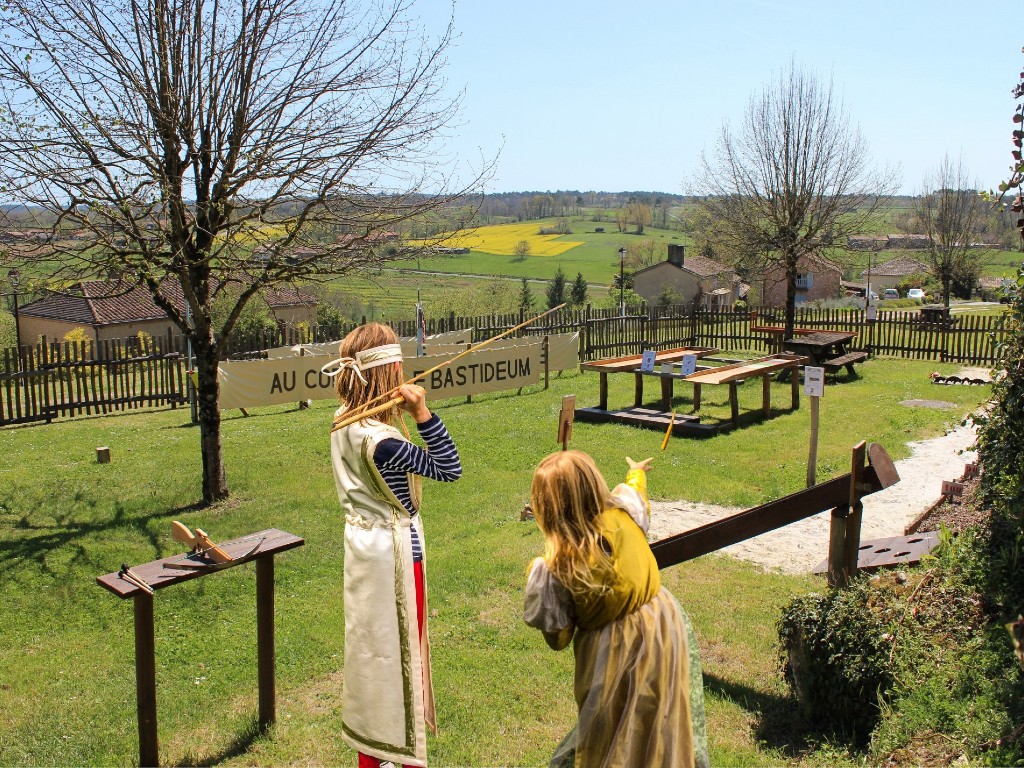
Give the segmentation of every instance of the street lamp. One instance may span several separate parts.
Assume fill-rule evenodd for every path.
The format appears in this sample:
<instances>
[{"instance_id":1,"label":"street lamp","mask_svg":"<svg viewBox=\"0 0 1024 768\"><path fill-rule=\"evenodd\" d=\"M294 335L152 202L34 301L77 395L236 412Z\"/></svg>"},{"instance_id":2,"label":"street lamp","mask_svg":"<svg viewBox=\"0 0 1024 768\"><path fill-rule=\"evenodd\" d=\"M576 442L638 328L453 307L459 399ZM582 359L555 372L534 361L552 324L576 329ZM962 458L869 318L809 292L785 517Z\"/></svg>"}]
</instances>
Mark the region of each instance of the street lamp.
<instances>
[{"instance_id":1,"label":"street lamp","mask_svg":"<svg viewBox=\"0 0 1024 768\"><path fill-rule=\"evenodd\" d=\"M16 330L16 347L20 348L20 327L18 297L18 288L20 284L20 272L16 269L11 269L8 274L9 279L13 289L14 307L13 311Z\"/></svg>"},{"instance_id":2,"label":"street lamp","mask_svg":"<svg viewBox=\"0 0 1024 768\"><path fill-rule=\"evenodd\" d=\"M626 254L626 249L623 245L618 251L620 263L620 279L619 283L620 291L620 316L624 317L624 262Z\"/></svg>"}]
</instances>

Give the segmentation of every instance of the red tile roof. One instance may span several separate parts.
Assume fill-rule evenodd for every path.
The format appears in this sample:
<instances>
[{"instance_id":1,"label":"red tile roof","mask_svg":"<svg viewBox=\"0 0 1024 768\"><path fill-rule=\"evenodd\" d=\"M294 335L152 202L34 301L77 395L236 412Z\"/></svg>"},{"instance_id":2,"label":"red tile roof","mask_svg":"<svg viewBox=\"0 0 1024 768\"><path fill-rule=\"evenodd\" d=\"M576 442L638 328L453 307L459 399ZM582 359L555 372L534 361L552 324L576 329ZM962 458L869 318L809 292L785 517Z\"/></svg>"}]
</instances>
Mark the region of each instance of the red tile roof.
<instances>
[{"instance_id":1,"label":"red tile roof","mask_svg":"<svg viewBox=\"0 0 1024 768\"><path fill-rule=\"evenodd\" d=\"M54 293L20 308L21 313L29 316L61 320L93 326L114 325L149 320L166 319L164 311L156 305L149 291L140 285L118 280L102 281L83 281L67 293ZM293 287L266 288L260 294L271 308L316 305L316 298ZM162 287L168 297L175 306L181 306L184 302L180 284L175 280L165 280Z\"/></svg>"}]
</instances>

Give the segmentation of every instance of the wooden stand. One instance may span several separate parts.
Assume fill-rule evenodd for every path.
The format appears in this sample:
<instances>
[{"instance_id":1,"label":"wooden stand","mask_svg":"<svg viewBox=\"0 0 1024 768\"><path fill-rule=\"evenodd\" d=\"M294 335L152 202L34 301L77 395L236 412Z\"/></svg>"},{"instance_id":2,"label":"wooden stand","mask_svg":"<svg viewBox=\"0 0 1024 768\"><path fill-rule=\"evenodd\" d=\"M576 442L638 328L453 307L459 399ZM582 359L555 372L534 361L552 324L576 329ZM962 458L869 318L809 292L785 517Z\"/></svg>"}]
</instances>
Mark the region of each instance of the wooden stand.
<instances>
[{"instance_id":1,"label":"wooden stand","mask_svg":"<svg viewBox=\"0 0 1024 768\"><path fill-rule=\"evenodd\" d=\"M256 563L257 654L259 695L258 712L260 729L266 728L276 720L275 691L274 589L274 554L304 545L304 539L276 529L271 529L223 543L220 547L233 556L241 559L215 565L217 570L234 567L254 559ZM96 578L99 584L121 598L134 598L134 616L136 680L140 766L155 766L159 764L157 731L154 596L114 572ZM169 566L184 559L187 555L181 554L133 567L133 571L155 590L200 577L215 570L177 569ZM262 545L253 556L242 558L260 540Z\"/></svg>"}]
</instances>

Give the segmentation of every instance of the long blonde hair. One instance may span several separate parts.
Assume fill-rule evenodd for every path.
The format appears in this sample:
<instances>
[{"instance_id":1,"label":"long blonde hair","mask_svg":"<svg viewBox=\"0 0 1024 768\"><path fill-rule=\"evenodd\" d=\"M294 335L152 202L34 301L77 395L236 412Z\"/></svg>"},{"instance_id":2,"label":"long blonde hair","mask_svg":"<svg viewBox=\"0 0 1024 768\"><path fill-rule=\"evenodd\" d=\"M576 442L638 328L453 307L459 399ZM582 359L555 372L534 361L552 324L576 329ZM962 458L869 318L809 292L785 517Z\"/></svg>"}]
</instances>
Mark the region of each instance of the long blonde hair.
<instances>
[{"instance_id":1,"label":"long blonde hair","mask_svg":"<svg viewBox=\"0 0 1024 768\"><path fill-rule=\"evenodd\" d=\"M362 371L362 375L366 380L366 384L355 376L346 371L337 376L335 386L338 399L347 409L358 408L368 402L374 401L378 404L384 404L384 394L398 388L402 383L402 372L400 367L393 364L385 364ZM375 322L358 326L343 339L340 346L340 356L354 358L357 352L383 345L398 343L398 337L391 327ZM395 408L379 414L374 418L386 424L391 424L395 414Z\"/></svg>"},{"instance_id":2,"label":"long blonde hair","mask_svg":"<svg viewBox=\"0 0 1024 768\"><path fill-rule=\"evenodd\" d=\"M553 575L572 592L604 591L606 580L600 577L614 568L598 527L598 516L610 505L608 486L592 458L584 452L572 450L553 453L542 460L535 471L531 488L531 505L538 525L545 537L545 560Z\"/></svg>"}]
</instances>

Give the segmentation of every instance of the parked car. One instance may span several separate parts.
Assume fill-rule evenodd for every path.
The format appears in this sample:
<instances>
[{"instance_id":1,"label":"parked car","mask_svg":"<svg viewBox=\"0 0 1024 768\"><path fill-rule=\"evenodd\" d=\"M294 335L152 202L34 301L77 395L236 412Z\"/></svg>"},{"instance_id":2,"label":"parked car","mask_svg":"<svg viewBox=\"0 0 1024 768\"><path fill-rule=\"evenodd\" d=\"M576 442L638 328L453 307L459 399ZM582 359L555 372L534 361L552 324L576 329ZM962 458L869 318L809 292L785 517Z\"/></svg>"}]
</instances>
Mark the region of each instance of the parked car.
<instances>
[{"instance_id":1,"label":"parked car","mask_svg":"<svg viewBox=\"0 0 1024 768\"><path fill-rule=\"evenodd\" d=\"M923 301L925 300L925 295L924 291L920 288L910 288L907 292L907 299L915 299Z\"/></svg>"},{"instance_id":2,"label":"parked car","mask_svg":"<svg viewBox=\"0 0 1024 768\"><path fill-rule=\"evenodd\" d=\"M883 300L894 299L898 299L900 298L898 290L894 288L887 288L883 290L882 297Z\"/></svg>"}]
</instances>

